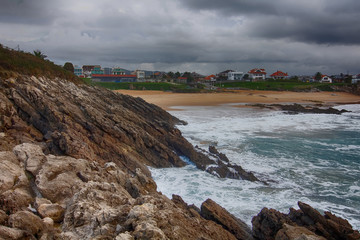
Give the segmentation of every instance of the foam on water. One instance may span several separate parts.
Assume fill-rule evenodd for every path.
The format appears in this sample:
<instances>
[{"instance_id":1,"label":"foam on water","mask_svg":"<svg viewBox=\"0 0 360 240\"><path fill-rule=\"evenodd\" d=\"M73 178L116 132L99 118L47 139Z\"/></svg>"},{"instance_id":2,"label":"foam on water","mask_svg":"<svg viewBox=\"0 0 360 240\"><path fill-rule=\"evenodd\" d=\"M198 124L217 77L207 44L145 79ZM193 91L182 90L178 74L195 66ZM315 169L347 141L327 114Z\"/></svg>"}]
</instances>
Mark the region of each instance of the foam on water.
<instances>
[{"instance_id":1,"label":"foam on water","mask_svg":"<svg viewBox=\"0 0 360 240\"><path fill-rule=\"evenodd\" d=\"M170 197L174 194L178 194L187 202L199 206L208 198L215 200L236 216L242 219L251 225L251 219L264 207L273 208L286 213L290 207L298 208L297 201L303 201L322 211L330 211L339 216L348 219L355 229L360 229L360 105L347 105L336 108L354 111L341 115L307 114L290 115L277 111L226 106L216 107L184 107L183 111L171 112L175 116L189 123L185 126L178 126L184 136L193 144L207 149L209 145L216 145L217 149L227 155L231 162L239 164L245 169L254 172L260 179L269 181L269 185L238 180L221 179L199 170L192 165L188 165L183 168L151 169L154 178L158 185L158 190Z\"/></svg>"}]
</instances>

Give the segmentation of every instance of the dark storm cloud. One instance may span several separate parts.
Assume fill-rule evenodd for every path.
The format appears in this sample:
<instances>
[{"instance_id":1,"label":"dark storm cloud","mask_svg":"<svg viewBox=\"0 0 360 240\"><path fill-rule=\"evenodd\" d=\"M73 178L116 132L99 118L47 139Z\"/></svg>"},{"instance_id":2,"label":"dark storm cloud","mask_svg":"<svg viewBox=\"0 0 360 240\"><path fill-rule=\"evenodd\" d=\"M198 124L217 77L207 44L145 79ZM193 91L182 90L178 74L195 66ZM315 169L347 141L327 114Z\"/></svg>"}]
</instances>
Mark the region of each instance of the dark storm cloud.
<instances>
[{"instance_id":1,"label":"dark storm cloud","mask_svg":"<svg viewBox=\"0 0 360 240\"><path fill-rule=\"evenodd\" d=\"M4 23L27 24L34 25L32 24L41 25L46 25L51 23L55 18L58 14L58 10L56 9L56 5L55 1L43 0L0 0L0 22Z\"/></svg>"},{"instance_id":2,"label":"dark storm cloud","mask_svg":"<svg viewBox=\"0 0 360 240\"><path fill-rule=\"evenodd\" d=\"M273 3L273 1L260 0L256 1L252 0L224 0L220 1L214 0L182 0L183 3L188 7L193 10L211 10L218 11L225 15L244 14L274 14L277 12L276 7Z\"/></svg>"},{"instance_id":3,"label":"dark storm cloud","mask_svg":"<svg viewBox=\"0 0 360 240\"><path fill-rule=\"evenodd\" d=\"M194 10L210 10L216 12L225 17L239 16L243 16L247 18L249 24L246 33L250 36L259 37L267 39L288 39L294 41L322 44L360 44L360 20L359 16L360 8L360 1L356 0L348 0L340 1L336 0L318 1L304 1L300 2L280 0L265 1L265 0L254 1L250 0L226 0L222 1L210 0L182 0L183 4Z\"/></svg>"}]
</instances>

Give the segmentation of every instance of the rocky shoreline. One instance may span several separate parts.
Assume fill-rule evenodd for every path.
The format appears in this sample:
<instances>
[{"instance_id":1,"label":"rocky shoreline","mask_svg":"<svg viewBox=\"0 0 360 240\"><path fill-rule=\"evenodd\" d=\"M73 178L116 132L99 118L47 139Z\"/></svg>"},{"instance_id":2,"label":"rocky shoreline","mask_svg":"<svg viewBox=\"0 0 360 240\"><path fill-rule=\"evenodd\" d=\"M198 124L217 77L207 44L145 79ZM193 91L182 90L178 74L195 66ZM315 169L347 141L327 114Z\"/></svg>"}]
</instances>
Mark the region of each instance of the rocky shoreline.
<instances>
[{"instance_id":1,"label":"rocky shoreline","mask_svg":"<svg viewBox=\"0 0 360 240\"><path fill-rule=\"evenodd\" d=\"M199 168L217 176L254 181L260 181L254 174L244 171L241 167L230 163L227 157L211 146L208 151L195 148L183 137L175 125L184 123L160 108L141 99L115 93L107 90L74 83L63 79L26 76L15 74L16 78L0 79L0 238L7 239L300 239L323 239L359 239L359 232L353 230L347 221L336 217L329 213L322 216L309 206L299 202L300 211L293 210L287 215L271 210L265 209L253 219L253 230L210 199L202 204L201 209L188 205L178 196L174 195L171 200L159 192L147 166L158 167L183 167L186 163L178 156L186 156Z\"/></svg>"}]
</instances>

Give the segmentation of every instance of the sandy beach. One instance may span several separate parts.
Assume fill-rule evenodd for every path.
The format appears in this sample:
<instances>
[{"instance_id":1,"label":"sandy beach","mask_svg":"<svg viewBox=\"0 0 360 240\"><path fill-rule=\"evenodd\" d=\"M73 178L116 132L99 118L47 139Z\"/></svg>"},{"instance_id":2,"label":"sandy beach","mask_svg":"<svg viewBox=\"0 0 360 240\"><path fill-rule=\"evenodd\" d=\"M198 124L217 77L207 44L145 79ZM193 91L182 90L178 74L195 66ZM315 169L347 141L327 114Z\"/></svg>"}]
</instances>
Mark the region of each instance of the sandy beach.
<instances>
[{"instance_id":1,"label":"sandy beach","mask_svg":"<svg viewBox=\"0 0 360 240\"><path fill-rule=\"evenodd\" d=\"M360 96L342 92L299 92L277 91L238 90L229 92L213 93L175 93L159 91L148 91L126 90L117 90L116 92L142 98L146 101L159 106L166 110L177 110L175 106L212 106L235 103L242 104L252 104L261 103L265 104L278 103L300 103L315 104L319 103L331 106L331 105L353 103L360 103Z\"/></svg>"}]
</instances>

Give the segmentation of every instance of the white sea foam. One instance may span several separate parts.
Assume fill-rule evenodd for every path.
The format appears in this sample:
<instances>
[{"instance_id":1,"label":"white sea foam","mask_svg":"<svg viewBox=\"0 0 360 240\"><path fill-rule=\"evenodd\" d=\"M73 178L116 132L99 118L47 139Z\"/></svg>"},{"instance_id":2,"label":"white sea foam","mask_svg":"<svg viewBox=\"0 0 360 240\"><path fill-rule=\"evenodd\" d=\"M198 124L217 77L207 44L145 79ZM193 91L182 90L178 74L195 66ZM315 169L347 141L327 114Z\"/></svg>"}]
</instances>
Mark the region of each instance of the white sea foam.
<instances>
[{"instance_id":1,"label":"white sea foam","mask_svg":"<svg viewBox=\"0 0 360 240\"><path fill-rule=\"evenodd\" d=\"M235 108L230 106L212 107L185 107L184 111L170 112L179 118L188 122L188 126L177 126L192 144L207 149L209 145L215 145L219 151L225 153L232 163L240 164L244 169L251 171L261 179L269 181L269 185L239 180L221 179L197 169L191 164L183 168L151 169L154 178L158 185L158 189L169 197L173 194L178 194L187 202L199 206L208 198L215 200L236 216L242 219L251 225L251 219L264 207L273 208L286 213L289 207L297 208L297 201L303 201L322 211L330 211L338 216L348 219L355 229L360 229L360 105L345 105L336 108L350 110L354 112L340 115L308 114L289 115L278 111L264 110L245 108Z\"/></svg>"}]
</instances>

